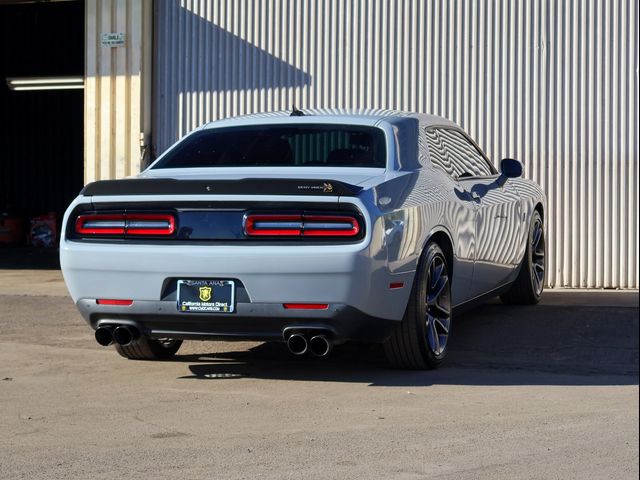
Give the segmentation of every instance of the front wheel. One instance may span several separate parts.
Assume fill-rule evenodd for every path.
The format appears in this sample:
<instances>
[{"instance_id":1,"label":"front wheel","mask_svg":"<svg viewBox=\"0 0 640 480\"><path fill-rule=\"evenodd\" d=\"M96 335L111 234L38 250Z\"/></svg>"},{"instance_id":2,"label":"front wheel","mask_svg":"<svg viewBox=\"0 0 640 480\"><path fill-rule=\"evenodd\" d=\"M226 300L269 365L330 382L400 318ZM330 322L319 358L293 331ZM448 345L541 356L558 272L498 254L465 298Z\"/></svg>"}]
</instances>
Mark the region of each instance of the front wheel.
<instances>
[{"instance_id":1,"label":"front wheel","mask_svg":"<svg viewBox=\"0 0 640 480\"><path fill-rule=\"evenodd\" d=\"M435 243L429 243L421 258L405 315L396 327L392 335L384 344L384 349L389 362L395 367L407 369L433 369L438 367L446 356L452 320L451 311L451 284L447 260L441 248Z\"/></svg>"},{"instance_id":2,"label":"front wheel","mask_svg":"<svg viewBox=\"0 0 640 480\"><path fill-rule=\"evenodd\" d=\"M182 340L168 339L152 339L144 336L140 336L131 343L127 345L115 345L116 351L122 356L129 359L138 360L166 360L174 356L182 344Z\"/></svg>"},{"instance_id":3,"label":"front wheel","mask_svg":"<svg viewBox=\"0 0 640 480\"><path fill-rule=\"evenodd\" d=\"M503 302L507 304L531 305L537 304L540 300L544 286L546 264L545 259L546 249L544 227L542 217L538 211L534 211L532 217L528 234L527 246L518 276L508 291L500 297Z\"/></svg>"}]
</instances>

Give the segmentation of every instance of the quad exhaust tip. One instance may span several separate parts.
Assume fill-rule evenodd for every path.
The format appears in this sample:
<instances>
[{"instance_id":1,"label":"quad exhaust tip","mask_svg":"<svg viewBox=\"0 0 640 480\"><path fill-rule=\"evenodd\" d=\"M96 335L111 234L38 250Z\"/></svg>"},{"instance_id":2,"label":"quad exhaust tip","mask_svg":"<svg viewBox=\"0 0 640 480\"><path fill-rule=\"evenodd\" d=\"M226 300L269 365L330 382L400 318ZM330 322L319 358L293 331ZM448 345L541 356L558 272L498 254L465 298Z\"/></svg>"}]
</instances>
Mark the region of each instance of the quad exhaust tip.
<instances>
[{"instance_id":1,"label":"quad exhaust tip","mask_svg":"<svg viewBox=\"0 0 640 480\"><path fill-rule=\"evenodd\" d=\"M333 343L325 334L317 334L310 337L310 339L303 333L293 333L287 337L286 343L290 352L295 355L303 355L308 352L309 352L318 357L325 357L332 351Z\"/></svg>"},{"instance_id":2,"label":"quad exhaust tip","mask_svg":"<svg viewBox=\"0 0 640 480\"><path fill-rule=\"evenodd\" d=\"M98 327L95 332L95 338L98 344L102 346L109 346L115 343L122 346L126 346L130 344L139 337L139 331L134 327L126 325L113 326L108 325Z\"/></svg>"},{"instance_id":3,"label":"quad exhaust tip","mask_svg":"<svg viewBox=\"0 0 640 480\"><path fill-rule=\"evenodd\" d=\"M308 343L304 335L300 333L294 333L288 337L287 342L287 346L290 352L295 355L302 355L306 353L308 349Z\"/></svg>"},{"instance_id":4,"label":"quad exhaust tip","mask_svg":"<svg viewBox=\"0 0 640 480\"><path fill-rule=\"evenodd\" d=\"M96 329L95 334L95 338L98 344L105 347L110 345L114 342L113 335L113 331L111 327L100 326Z\"/></svg>"},{"instance_id":5,"label":"quad exhaust tip","mask_svg":"<svg viewBox=\"0 0 640 480\"><path fill-rule=\"evenodd\" d=\"M134 327L124 325L116 327L113 331L113 338L114 342L121 346L126 346L132 343L139 335L138 330Z\"/></svg>"},{"instance_id":6,"label":"quad exhaust tip","mask_svg":"<svg viewBox=\"0 0 640 480\"><path fill-rule=\"evenodd\" d=\"M323 357L329 354L332 348L332 344L329 340L325 335L317 335L312 337L309 341L309 349L314 356Z\"/></svg>"}]
</instances>

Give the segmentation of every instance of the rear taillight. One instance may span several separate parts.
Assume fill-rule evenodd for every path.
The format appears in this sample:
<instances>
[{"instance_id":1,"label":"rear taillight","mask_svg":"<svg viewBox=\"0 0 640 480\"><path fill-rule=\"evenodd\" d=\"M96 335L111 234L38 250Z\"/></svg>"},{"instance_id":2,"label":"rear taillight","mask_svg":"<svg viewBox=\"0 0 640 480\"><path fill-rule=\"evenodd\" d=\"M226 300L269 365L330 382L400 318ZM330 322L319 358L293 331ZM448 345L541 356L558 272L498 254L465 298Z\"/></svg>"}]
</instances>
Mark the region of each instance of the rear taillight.
<instances>
[{"instance_id":1,"label":"rear taillight","mask_svg":"<svg viewBox=\"0 0 640 480\"><path fill-rule=\"evenodd\" d=\"M121 214L90 214L78 216L75 223L75 230L77 234L84 235L103 235L107 236L128 235L157 236L168 236L173 234L175 230L175 220L173 215L169 214L148 214L125 213Z\"/></svg>"},{"instance_id":2,"label":"rear taillight","mask_svg":"<svg viewBox=\"0 0 640 480\"><path fill-rule=\"evenodd\" d=\"M173 215L169 214L125 214L126 225L126 229L125 233L128 235L155 235L168 236L173 234L175 230L175 220Z\"/></svg>"},{"instance_id":3,"label":"rear taillight","mask_svg":"<svg viewBox=\"0 0 640 480\"><path fill-rule=\"evenodd\" d=\"M359 221L355 216L347 215L288 214L248 214L245 218L244 227L245 235L251 236L305 237L357 237L361 230Z\"/></svg>"},{"instance_id":4,"label":"rear taillight","mask_svg":"<svg viewBox=\"0 0 640 480\"><path fill-rule=\"evenodd\" d=\"M246 235L251 236L300 236L302 231L303 225L302 215L282 215L257 214L253 215L248 215L245 219L245 224L244 226Z\"/></svg>"},{"instance_id":5,"label":"rear taillight","mask_svg":"<svg viewBox=\"0 0 640 480\"><path fill-rule=\"evenodd\" d=\"M358 221L355 217L348 216L326 215L311 215L303 217L304 223L303 236L337 236L352 237L357 236L360 231L360 227Z\"/></svg>"},{"instance_id":6,"label":"rear taillight","mask_svg":"<svg viewBox=\"0 0 640 480\"><path fill-rule=\"evenodd\" d=\"M125 223L124 214L92 214L88 215L81 215L76 219L75 228L76 233L84 235L123 235L125 231Z\"/></svg>"}]
</instances>

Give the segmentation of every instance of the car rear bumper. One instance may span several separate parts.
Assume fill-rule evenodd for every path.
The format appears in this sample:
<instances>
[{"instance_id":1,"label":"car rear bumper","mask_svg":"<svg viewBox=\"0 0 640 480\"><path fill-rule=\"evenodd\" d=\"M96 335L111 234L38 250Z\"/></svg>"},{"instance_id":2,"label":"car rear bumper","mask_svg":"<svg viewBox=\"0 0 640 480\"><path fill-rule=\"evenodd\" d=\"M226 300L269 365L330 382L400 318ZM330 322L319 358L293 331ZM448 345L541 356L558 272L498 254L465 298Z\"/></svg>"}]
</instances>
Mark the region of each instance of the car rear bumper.
<instances>
[{"instance_id":1,"label":"car rear bumper","mask_svg":"<svg viewBox=\"0 0 640 480\"><path fill-rule=\"evenodd\" d=\"M328 334L336 341L353 340L377 342L382 341L389 336L396 321L368 315L350 306L339 304L332 304L325 310L288 310L279 304L237 304L237 312L232 314L217 313L211 314L178 312L175 301L137 301L129 306L116 306L100 305L93 299L81 299L76 304L86 321L95 329L101 326L124 324L134 326L143 334L152 338L163 338L213 340L217 339L234 340L253 340L276 341L284 340L286 331L305 331L320 330Z\"/></svg>"},{"instance_id":2,"label":"car rear bumper","mask_svg":"<svg viewBox=\"0 0 640 480\"><path fill-rule=\"evenodd\" d=\"M140 322L154 334L158 330L193 331L195 336L232 336L262 338L280 336L283 327L297 323L320 324L342 337L357 338L367 332L366 323L375 324L378 320L399 321L403 316L413 280L413 272L391 274L386 266L386 258L365 244L268 246L262 245L134 245L63 241L61 245L61 263L64 277L72 297L88 322L95 328L98 322L105 320L125 320ZM178 313L175 284L178 279L234 279L237 285L236 310L233 314ZM284 308L284 303L318 303L330 305L326 310L289 310ZM98 305L96 299L133 299L132 306Z\"/></svg>"}]
</instances>

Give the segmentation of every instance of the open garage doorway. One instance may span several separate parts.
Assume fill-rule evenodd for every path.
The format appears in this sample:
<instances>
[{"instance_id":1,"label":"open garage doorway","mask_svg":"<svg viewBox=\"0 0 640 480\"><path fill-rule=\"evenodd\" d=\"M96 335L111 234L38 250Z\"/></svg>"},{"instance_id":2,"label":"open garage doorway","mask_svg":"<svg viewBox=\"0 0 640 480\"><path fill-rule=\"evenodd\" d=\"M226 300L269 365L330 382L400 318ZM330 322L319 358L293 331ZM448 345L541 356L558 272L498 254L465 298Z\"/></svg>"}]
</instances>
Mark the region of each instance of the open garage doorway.
<instances>
[{"instance_id":1,"label":"open garage doorway","mask_svg":"<svg viewBox=\"0 0 640 480\"><path fill-rule=\"evenodd\" d=\"M83 186L83 139L84 15L84 1L25 2L0 0L0 223L0 249L8 243L26 246L31 218L51 213L55 215L58 231L65 208ZM22 233L15 232L20 228Z\"/></svg>"}]
</instances>

